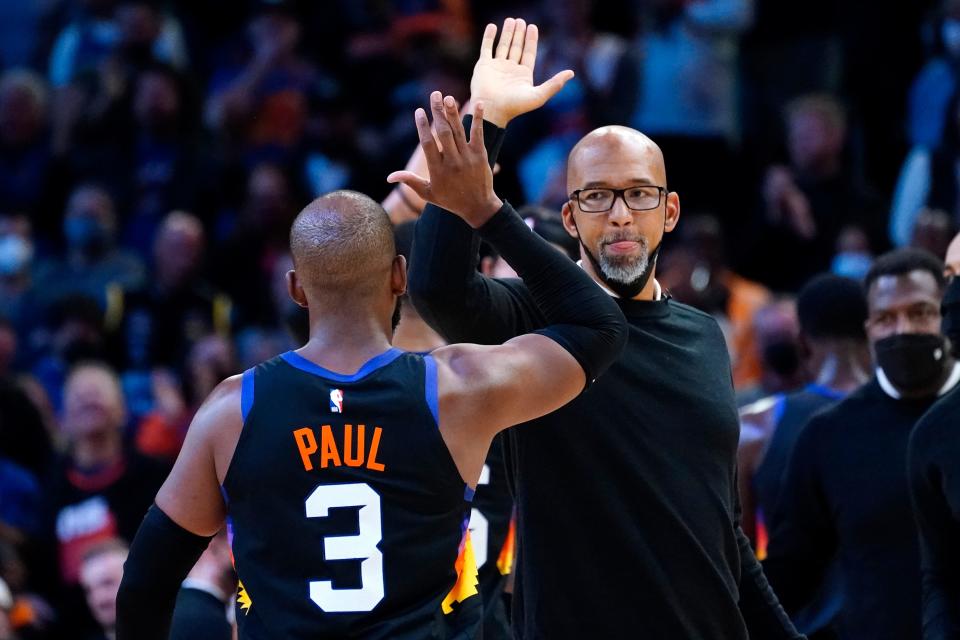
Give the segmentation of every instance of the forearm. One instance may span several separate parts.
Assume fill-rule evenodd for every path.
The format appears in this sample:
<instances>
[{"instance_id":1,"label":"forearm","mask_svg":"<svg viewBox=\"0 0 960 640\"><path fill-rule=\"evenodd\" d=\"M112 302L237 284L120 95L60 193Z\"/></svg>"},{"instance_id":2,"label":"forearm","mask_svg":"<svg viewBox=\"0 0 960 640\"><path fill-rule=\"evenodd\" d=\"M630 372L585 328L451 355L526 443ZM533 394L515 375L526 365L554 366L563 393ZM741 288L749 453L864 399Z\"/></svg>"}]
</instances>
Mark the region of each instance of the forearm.
<instances>
[{"instance_id":1,"label":"forearm","mask_svg":"<svg viewBox=\"0 0 960 640\"><path fill-rule=\"evenodd\" d=\"M478 272L480 236L459 217L432 204L427 204L417 223L409 270L409 292L414 305L425 321L449 341L497 344L542 325L539 313L531 299L522 295L523 290L483 276ZM494 165L505 131L484 120L484 140L490 164ZM464 119L467 124L472 120L468 117Z\"/></svg>"},{"instance_id":2,"label":"forearm","mask_svg":"<svg viewBox=\"0 0 960 640\"><path fill-rule=\"evenodd\" d=\"M627 323L615 300L581 268L533 232L507 202L500 209L479 229L481 236L491 243L523 280L548 326L537 332L546 335L558 343L574 356L584 369L588 383L596 379L619 355L627 341Z\"/></svg>"},{"instance_id":3,"label":"forearm","mask_svg":"<svg viewBox=\"0 0 960 640\"><path fill-rule=\"evenodd\" d=\"M191 533L180 527L154 504L148 512L131 546L129 555L125 563L123 577L117 597L117 640L167 640L176 600L181 584L207 545L209 539Z\"/></svg>"}]
</instances>

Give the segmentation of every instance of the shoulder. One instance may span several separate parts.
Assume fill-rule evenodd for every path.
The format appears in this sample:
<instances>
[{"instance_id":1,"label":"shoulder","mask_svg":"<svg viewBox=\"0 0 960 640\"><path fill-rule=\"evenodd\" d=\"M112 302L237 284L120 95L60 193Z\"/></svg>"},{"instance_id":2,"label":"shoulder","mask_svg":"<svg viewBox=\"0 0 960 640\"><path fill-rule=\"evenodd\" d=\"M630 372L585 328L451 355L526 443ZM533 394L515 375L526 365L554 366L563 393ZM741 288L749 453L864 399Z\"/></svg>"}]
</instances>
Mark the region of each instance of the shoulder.
<instances>
[{"instance_id":1,"label":"shoulder","mask_svg":"<svg viewBox=\"0 0 960 640\"><path fill-rule=\"evenodd\" d=\"M238 434L243 422L241 409L243 380L243 374L238 374L230 377L221 382L210 394L198 410L190 426L190 431L194 433L194 437L198 437L215 442L219 441L224 437Z\"/></svg>"}]
</instances>

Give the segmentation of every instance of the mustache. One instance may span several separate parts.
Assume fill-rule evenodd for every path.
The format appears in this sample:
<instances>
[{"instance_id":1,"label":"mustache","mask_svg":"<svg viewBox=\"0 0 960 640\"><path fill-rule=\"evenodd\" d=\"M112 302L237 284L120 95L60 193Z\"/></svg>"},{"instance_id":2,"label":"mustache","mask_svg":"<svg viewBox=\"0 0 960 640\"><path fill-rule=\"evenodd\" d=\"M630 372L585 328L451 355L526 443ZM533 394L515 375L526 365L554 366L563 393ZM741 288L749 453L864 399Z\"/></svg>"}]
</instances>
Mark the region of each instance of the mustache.
<instances>
[{"instance_id":1,"label":"mustache","mask_svg":"<svg viewBox=\"0 0 960 640\"><path fill-rule=\"evenodd\" d=\"M649 245L645 236L633 234L626 232L619 232L603 236L600 243L603 246L619 242L626 241L636 242L645 248Z\"/></svg>"}]
</instances>

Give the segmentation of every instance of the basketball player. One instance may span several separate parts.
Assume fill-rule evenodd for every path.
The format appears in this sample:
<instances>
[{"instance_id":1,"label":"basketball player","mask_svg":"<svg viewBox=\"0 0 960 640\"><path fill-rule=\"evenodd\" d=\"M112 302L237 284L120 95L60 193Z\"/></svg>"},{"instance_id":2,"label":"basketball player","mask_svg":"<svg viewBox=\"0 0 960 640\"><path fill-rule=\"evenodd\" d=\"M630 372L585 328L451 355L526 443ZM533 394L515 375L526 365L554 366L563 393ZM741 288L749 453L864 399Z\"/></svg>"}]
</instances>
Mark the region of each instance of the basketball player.
<instances>
[{"instance_id":1,"label":"basketball player","mask_svg":"<svg viewBox=\"0 0 960 640\"><path fill-rule=\"evenodd\" d=\"M532 233L520 217L494 194L481 126L483 105L479 104L469 143L456 111L434 122L443 150L437 148L423 109L416 114L422 145L431 166L431 195L492 243L525 281L551 326L497 346L451 345L422 356L390 348L398 301L406 286L406 260L396 255L390 223L382 207L359 193L340 191L318 199L301 211L290 233L295 269L287 274L291 297L311 315L309 343L221 383L198 412L174 468L134 539L119 596L118 640L165 638L178 585L209 540L227 519L240 586L238 620L240 638L446 638L451 616L476 600L476 571L469 537L464 535L469 505L492 438L504 427L540 416L573 399L618 356L627 336L620 309L574 263Z\"/></svg>"}]
</instances>

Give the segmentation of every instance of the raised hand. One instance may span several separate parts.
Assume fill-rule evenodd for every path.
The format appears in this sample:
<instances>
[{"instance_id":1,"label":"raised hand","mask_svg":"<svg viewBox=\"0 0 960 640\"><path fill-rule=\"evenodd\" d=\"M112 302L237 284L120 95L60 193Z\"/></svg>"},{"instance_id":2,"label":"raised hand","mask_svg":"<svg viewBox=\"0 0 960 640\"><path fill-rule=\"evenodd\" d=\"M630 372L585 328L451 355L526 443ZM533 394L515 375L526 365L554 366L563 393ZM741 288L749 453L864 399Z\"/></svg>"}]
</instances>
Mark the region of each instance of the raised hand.
<instances>
[{"instance_id":1,"label":"raised hand","mask_svg":"<svg viewBox=\"0 0 960 640\"><path fill-rule=\"evenodd\" d=\"M439 91L431 93L430 102L436 140L424 109L418 108L414 114L421 147L425 155L429 178L423 177L411 171L404 170L391 173L386 180L391 183L403 183L423 199L458 215L474 228L480 227L501 208L502 202L493 190L493 180L484 144L482 123L486 105L478 101L475 105L475 113L468 143L455 100L448 95L445 99Z\"/></svg>"},{"instance_id":2,"label":"raised hand","mask_svg":"<svg viewBox=\"0 0 960 640\"><path fill-rule=\"evenodd\" d=\"M497 28L494 24L488 24L483 35L480 54L471 79L471 100L482 101L486 106L486 120L503 128L514 117L537 109L558 92L574 74L571 70L561 71L540 85L533 85L533 74L537 54L538 30L535 24L527 25L523 19L506 18L499 41L494 52Z\"/></svg>"}]
</instances>

